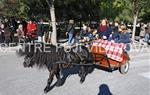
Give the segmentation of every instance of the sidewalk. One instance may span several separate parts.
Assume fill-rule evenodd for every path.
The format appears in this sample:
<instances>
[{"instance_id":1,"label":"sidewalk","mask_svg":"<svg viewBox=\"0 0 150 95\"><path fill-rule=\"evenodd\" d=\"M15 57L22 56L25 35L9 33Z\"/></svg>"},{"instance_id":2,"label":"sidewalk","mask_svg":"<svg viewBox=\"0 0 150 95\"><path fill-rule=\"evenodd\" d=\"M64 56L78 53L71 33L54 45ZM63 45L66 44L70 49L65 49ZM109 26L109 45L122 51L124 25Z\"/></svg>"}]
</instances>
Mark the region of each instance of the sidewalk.
<instances>
[{"instance_id":1,"label":"sidewalk","mask_svg":"<svg viewBox=\"0 0 150 95\"><path fill-rule=\"evenodd\" d=\"M147 55L148 53L150 57L150 47L146 47L148 48L144 48L134 49L133 47L129 53L129 55L131 59L139 55L147 53Z\"/></svg>"}]
</instances>

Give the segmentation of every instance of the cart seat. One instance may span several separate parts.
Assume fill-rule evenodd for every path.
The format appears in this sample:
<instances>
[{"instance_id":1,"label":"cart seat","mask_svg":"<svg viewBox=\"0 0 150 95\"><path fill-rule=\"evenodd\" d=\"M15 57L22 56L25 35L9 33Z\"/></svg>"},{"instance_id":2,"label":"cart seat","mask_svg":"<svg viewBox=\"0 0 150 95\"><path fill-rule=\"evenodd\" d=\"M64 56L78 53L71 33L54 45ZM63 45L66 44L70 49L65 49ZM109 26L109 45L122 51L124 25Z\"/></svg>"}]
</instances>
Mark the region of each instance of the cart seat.
<instances>
[{"instance_id":1,"label":"cart seat","mask_svg":"<svg viewBox=\"0 0 150 95\"><path fill-rule=\"evenodd\" d=\"M105 57L105 55L109 58L117 61L120 62L123 60L122 53L123 55L123 49L127 46L125 44L121 43L116 43L106 40L100 39L95 41L94 41L91 47L91 50L93 54L95 54L104 55Z\"/></svg>"}]
</instances>

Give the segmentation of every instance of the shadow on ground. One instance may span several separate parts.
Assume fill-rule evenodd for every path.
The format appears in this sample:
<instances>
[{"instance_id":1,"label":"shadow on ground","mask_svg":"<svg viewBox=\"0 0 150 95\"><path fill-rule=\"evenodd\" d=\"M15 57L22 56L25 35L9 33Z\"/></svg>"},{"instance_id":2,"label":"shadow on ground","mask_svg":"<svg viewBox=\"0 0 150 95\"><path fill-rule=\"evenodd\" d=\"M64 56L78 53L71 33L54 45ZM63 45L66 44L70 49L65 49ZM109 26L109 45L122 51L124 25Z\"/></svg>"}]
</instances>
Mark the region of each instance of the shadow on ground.
<instances>
[{"instance_id":1,"label":"shadow on ground","mask_svg":"<svg viewBox=\"0 0 150 95\"><path fill-rule=\"evenodd\" d=\"M103 84L99 86L99 93L96 95L113 95L110 90L108 86L109 85Z\"/></svg>"}]
</instances>

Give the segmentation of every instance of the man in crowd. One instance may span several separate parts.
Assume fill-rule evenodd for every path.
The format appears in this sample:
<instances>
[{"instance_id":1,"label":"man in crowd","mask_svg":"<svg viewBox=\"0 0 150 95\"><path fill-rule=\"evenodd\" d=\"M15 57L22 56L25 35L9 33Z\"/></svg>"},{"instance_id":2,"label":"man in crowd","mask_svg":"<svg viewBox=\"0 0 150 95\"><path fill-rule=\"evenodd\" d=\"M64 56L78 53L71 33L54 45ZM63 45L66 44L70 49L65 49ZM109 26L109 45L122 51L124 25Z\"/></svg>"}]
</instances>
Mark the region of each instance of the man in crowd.
<instances>
[{"instance_id":1,"label":"man in crowd","mask_svg":"<svg viewBox=\"0 0 150 95\"><path fill-rule=\"evenodd\" d=\"M73 44L74 43L75 33L74 24L74 20L69 20L69 26L68 24L66 35L68 35L69 39L68 37L68 44Z\"/></svg>"},{"instance_id":2,"label":"man in crowd","mask_svg":"<svg viewBox=\"0 0 150 95\"><path fill-rule=\"evenodd\" d=\"M38 38L38 42L43 42L44 29L43 19L40 19L40 21L37 26L37 32Z\"/></svg>"},{"instance_id":3,"label":"man in crowd","mask_svg":"<svg viewBox=\"0 0 150 95\"><path fill-rule=\"evenodd\" d=\"M34 39L36 35L37 26L31 19L27 25L27 38L28 36L30 43L33 39L34 41Z\"/></svg>"}]
</instances>

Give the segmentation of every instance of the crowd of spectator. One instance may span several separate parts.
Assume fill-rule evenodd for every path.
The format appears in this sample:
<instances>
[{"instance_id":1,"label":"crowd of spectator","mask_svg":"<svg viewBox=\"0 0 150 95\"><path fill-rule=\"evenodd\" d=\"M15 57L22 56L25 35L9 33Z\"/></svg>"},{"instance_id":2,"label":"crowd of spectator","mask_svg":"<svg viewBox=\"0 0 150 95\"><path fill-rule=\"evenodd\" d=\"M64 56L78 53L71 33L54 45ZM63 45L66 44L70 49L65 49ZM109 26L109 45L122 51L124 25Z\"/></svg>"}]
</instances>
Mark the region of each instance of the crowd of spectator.
<instances>
[{"instance_id":1,"label":"crowd of spectator","mask_svg":"<svg viewBox=\"0 0 150 95\"><path fill-rule=\"evenodd\" d=\"M150 44L150 23L146 24L148 25L142 23L140 34L140 39L144 39L142 40L146 42L149 44Z\"/></svg>"},{"instance_id":2,"label":"crowd of spectator","mask_svg":"<svg viewBox=\"0 0 150 95\"><path fill-rule=\"evenodd\" d=\"M104 39L118 43L126 43L126 44L131 42L131 38L130 34L131 30L128 28L126 24L115 21L113 22L108 22L110 21L106 18L100 21L97 27L94 27L88 24L84 23L82 23L82 30L81 28L80 32L75 32L75 24L74 20L70 20L69 23L69 24L65 31L66 31L66 35L68 38L68 43L70 44L75 43L86 42L91 41L97 39ZM43 19L39 19L36 23L35 20L31 19L27 21L25 19L21 19L17 20L13 17L9 19L0 19L0 43L5 43L20 42L25 39L28 38L29 43L30 42L34 41L35 38L36 40L37 38L38 42L42 42L46 39L43 38L45 32L45 28L43 23ZM141 24L141 27L140 38L144 40L144 42L149 43L150 39L150 24ZM57 31L58 35L61 31Z\"/></svg>"},{"instance_id":3,"label":"crowd of spectator","mask_svg":"<svg viewBox=\"0 0 150 95\"><path fill-rule=\"evenodd\" d=\"M42 38L44 34L44 30L43 19L41 19L37 22L36 22L32 19L31 19L28 21L27 21L23 19L16 20L15 18L12 18L8 19L0 19L0 43L6 43L21 42L23 39L28 38L28 39L30 42L34 40L33 39L39 38L38 39L38 41L42 41L43 40Z\"/></svg>"}]
</instances>

